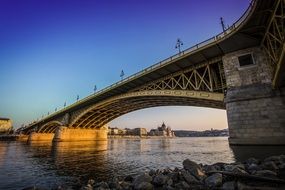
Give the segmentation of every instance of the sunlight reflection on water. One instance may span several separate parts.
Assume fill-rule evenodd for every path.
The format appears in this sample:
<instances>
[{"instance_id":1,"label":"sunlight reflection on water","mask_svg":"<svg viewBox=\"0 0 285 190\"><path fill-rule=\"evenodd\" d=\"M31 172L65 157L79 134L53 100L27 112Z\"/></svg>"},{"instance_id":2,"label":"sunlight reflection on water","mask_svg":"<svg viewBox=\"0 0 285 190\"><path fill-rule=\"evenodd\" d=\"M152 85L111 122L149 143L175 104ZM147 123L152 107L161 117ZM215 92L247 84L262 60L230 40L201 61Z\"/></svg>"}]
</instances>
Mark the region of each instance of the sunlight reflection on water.
<instances>
[{"instance_id":1,"label":"sunlight reflection on water","mask_svg":"<svg viewBox=\"0 0 285 190\"><path fill-rule=\"evenodd\" d=\"M116 176L123 176L140 172L151 169L160 169L168 167L172 168L177 167L182 167L182 161L187 158L199 163L210 164L217 162L232 162L253 156L262 158L271 154L280 154L284 151L284 147L275 148L253 147L230 147L226 137L202 137L198 138L184 138L162 139L141 139L137 140L125 139L112 139L106 141L59 142L57 143L45 142L30 143L12 142L0 142L0 189L20 189L26 187L35 185L50 188L60 185L66 185L75 186L91 178L98 180L106 180Z\"/></svg>"}]
</instances>

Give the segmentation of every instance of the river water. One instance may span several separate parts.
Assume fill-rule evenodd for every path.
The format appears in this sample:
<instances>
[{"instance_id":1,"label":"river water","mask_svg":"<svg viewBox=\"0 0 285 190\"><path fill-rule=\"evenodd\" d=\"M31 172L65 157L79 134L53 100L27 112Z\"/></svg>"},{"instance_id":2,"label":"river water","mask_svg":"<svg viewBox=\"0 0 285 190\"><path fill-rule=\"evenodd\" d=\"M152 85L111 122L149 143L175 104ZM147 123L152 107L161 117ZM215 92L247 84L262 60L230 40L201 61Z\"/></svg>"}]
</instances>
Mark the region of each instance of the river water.
<instances>
[{"instance_id":1,"label":"river water","mask_svg":"<svg viewBox=\"0 0 285 190\"><path fill-rule=\"evenodd\" d=\"M190 138L152 139L111 139L107 141L63 142L56 143L46 142L29 143L19 142L0 142L0 189L20 189L34 185L50 189L60 185L64 187L70 186L76 189L80 183L85 183L90 178L97 180L95 181L107 180L115 176L125 176L130 174L134 174L151 169L162 169L168 167L172 168L177 167L182 167L182 163L184 159L188 158L199 163L210 164L217 162L224 162L228 163L238 161L242 161L246 158L251 157L263 158L270 155L284 154L285 147L252 147L242 146L230 147L226 137L194 137Z\"/></svg>"}]
</instances>

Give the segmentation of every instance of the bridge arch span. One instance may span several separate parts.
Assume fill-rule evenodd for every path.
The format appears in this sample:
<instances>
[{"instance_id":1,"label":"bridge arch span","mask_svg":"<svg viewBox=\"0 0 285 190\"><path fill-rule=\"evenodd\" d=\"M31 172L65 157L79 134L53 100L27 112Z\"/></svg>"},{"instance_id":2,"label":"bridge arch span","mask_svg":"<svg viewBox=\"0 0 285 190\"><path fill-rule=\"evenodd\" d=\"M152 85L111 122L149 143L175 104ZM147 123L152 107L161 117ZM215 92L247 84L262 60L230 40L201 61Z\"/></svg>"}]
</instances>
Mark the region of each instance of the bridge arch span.
<instances>
[{"instance_id":1,"label":"bridge arch span","mask_svg":"<svg viewBox=\"0 0 285 190\"><path fill-rule=\"evenodd\" d=\"M51 121L41 126L38 131L40 133L54 133L57 127L64 125L60 122L55 120L54 120L52 121Z\"/></svg>"},{"instance_id":2,"label":"bridge arch span","mask_svg":"<svg viewBox=\"0 0 285 190\"><path fill-rule=\"evenodd\" d=\"M118 117L131 112L138 110L152 107L165 106L189 106L208 107L221 109L225 109L224 101L224 97L223 93L219 93L200 91L178 90L154 90L150 91L143 91L131 92L118 96L110 98L102 102L95 104L84 110L70 123L70 127L75 128L90 129L99 128Z\"/></svg>"}]
</instances>

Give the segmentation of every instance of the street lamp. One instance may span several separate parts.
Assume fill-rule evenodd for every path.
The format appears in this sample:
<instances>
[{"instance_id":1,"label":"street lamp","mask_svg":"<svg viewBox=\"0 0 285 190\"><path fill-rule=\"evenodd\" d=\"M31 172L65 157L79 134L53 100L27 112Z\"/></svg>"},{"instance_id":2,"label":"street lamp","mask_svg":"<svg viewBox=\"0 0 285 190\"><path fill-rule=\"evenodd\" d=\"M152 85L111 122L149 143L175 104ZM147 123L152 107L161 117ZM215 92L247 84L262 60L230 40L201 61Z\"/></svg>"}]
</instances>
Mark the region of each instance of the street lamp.
<instances>
[{"instance_id":1,"label":"street lamp","mask_svg":"<svg viewBox=\"0 0 285 190\"><path fill-rule=\"evenodd\" d=\"M223 31L224 33L226 29L225 24L223 18L224 17L220 17L220 21Z\"/></svg>"},{"instance_id":2,"label":"street lamp","mask_svg":"<svg viewBox=\"0 0 285 190\"><path fill-rule=\"evenodd\" d=\"M122 81L124 76L125 75L123 70L122 70L120 75L121 79Z\"/></svg>"},{"instance_id":3,"label":"street lamp","mask_svg":"<svg viewBox=\"0 0 285 190\"><path fill-rule=\"evenodd\" d=\"M183 46L183 43L178 37L177 42L175 48L178 49L179 53L181 53L181 46Z\"/></svg>"}]
</instances>

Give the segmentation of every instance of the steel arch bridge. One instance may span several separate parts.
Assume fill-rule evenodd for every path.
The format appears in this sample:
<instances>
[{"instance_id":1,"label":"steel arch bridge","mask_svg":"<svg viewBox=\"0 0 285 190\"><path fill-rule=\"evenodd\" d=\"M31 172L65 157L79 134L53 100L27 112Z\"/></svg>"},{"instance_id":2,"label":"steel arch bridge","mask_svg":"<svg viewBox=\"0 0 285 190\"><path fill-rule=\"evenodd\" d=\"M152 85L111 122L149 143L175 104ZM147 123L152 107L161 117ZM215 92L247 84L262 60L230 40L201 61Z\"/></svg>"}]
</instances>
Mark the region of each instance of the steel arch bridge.
<instances>
[{"instance_id":1,"label":"steel arch bridge","mask_svg":"<svg viewBox=\"0 0 285 190\"><path fill-rule=\"evenodd\" d=\"M247 102L242 108L245 112L254 109L247 106L257 105L257 100L266 97L271 100L280 99L283 103L275 103L271 105L283 105L275 112L280 115L285 114L284 88L285 84L285 60L284 56L285 48L285 0L253 0L241 18L225 31L207 40L185 50L103 89L67 107L19 129L23 133L28 134L32 132L45 133L54 133L59 126L65 126L69 128L92 129L101 128L107 123L124 114L137 110L151 107L175 105L209 107L227 110L230 133L231 138L248 138L240 132L239 128L255 126L258 124L251 124L251 120L263 120L262 115L253 116L245 123L240 123L241 115L237 110L243 104L240 102ZM238 64L240 55L249 54L254 66L244 67ZM275 108L269 107L265 108L258 108L262 111ZM281 133L285 136L284 128L280 128ZM285 121L281 119L278 126ZM270 115L268 121L273 120Z\"/></svg>"}]
</instances>

